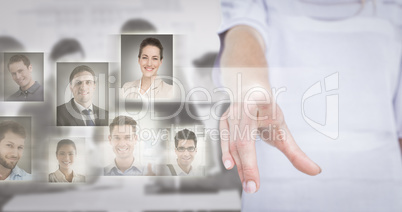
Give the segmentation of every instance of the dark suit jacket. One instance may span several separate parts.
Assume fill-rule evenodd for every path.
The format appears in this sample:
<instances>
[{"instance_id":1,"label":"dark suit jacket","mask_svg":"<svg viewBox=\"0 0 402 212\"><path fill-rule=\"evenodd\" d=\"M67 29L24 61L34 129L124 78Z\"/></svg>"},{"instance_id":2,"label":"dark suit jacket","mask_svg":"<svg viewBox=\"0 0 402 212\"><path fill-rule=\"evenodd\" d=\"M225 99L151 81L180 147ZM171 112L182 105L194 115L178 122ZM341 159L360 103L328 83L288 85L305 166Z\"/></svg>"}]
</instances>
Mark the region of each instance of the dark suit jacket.
<instances>
[{"instance_id":1,"label":"dark suit jacket","mask_svg":"<svg viewBox=\"0 0 402 212\"><path fill-rule=\"evenodd\" d=\"M75 103L73 97L70 101L64 104L57 107L57 126L86 126L84 120L82 120L82 117L80 112ZM98 126L108 126L108 111L102 109L94 105L93 106L93 111L95 118L95 125Z\"/></svg>"}]
</instances>

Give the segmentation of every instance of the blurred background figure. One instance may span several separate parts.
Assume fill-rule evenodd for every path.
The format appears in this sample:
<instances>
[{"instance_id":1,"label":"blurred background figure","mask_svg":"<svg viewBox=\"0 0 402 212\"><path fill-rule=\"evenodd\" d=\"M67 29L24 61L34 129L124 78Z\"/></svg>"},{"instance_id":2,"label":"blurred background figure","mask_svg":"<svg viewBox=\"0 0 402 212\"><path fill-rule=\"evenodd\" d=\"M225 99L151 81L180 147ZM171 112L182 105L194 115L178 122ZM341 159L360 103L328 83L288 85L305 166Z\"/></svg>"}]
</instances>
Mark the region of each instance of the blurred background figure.
<instances>
[{"instance_id":1,"label":"blurred background figure","mask_svg":"<svg viewBox=\"0 0 402 212\"><path fill-rule=\"evenodd\" d=\"M58 62L76 62L83 61L85 57L85 53L83 48L79 41L73 38L63 38L53 45L50 55L50 59L52 64L53 64L57 61Z\"/></svg>"},{"instance_id":2,"label":"blurred background figure","mask_svg":"<svg viewBox=\"0 0 402 212\"><path fill-rule=\"evenodd\" d=\"M2 53L8 51L21 51L25 48L24 47L19 41L12 37L8 36L0 36L0 50Z\"/></svg>"},{"instance_id":3,"label":"blurred background figure","mask_svg":"<svg viewBox=\"0 0 402 212\"><path fill-rule=\"evenodd\" d=\"M134 33L143 33L152 34L157 32L157 30L155 26L153 24L146 20L137 18L138 19L131 19L126 21L121 28L120 32L123 34Z\"/></svg>"},{"instance_id":4,"label":"blurred background figure","mask_svg":"<svg viewBox=\"0 0 402 212\"><path fill-rule=\"evenodd\" d=\"M218 52L207 52L200 57L193 60L193 63L194 67L201 68L213 68L215 63L216 57L217 59ZM206 77L211 76L211 73L201 73L200 76Z\"/></svg>"}]
</instances>

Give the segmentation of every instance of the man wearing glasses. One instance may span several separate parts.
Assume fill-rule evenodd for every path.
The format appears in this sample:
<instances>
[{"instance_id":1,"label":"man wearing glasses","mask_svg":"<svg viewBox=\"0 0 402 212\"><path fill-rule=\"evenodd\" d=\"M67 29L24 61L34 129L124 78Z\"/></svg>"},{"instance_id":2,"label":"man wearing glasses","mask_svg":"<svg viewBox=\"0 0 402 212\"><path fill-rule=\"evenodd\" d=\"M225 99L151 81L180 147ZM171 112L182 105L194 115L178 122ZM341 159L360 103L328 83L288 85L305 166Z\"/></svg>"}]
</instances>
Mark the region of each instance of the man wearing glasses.
<instances>
[{"instance_id":1,"label":"man wearing glasses","mask_svg":"<svg viewBox=\"0 0 402 212\"><path fill-rule=\"evenodd\" d=\"M57 107L57 126L108 126L108 111L102 109L98 107L93 104L93 96L95 92L96 88L96 80L94 71L88 66L84 65L80 65L74 69L70 75L69 83L70 82L69 87L74 97L68 102Z\"/></svg>"},{"instance_id":2,"label":"man wearing glasses","mask_svg":"<svg viewBox=\"0 0 402 212\"><path fill-rule=\"evenodd\" d=\"M177 156L177 164L167 164L168 169L169 169L168 173L173 176L203 176L204 174L202 170L198 168L192 167L192 163L197 153L197 138L194 132L187 129L185 129L176 133L175 138L175 152Z\"/></svg>"}]
</instances>

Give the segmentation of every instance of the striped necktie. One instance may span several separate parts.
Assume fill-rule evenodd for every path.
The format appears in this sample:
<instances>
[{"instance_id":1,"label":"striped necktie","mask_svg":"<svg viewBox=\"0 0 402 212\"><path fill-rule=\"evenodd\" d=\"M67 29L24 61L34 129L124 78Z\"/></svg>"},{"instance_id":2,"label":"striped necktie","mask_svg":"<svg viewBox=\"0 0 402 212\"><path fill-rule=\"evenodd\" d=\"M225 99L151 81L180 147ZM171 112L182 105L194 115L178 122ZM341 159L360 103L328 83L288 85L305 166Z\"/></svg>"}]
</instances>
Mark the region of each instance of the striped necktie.
<instances>
[{"instance_id":1,"label":"striped necktie","mask_svg":"<svg viewBox=\"0 0 402 212\"><path fill-rule=\"evenodd\" d=\"M93 112L89 109L86 109L82 111L82 115L83 114L85 118L86 126L95 126L95 125L91 117L91 112Z\"/></svg>"}]
</instances>

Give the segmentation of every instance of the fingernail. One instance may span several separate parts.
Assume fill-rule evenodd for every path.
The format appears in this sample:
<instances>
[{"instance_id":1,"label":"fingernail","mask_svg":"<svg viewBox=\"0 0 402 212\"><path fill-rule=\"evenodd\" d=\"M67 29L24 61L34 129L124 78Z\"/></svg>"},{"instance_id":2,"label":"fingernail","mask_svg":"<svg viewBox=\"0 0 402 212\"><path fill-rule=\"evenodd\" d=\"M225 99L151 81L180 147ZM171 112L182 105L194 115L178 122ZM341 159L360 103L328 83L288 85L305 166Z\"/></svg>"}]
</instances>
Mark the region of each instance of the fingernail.
<instances>
[{"instance_id":1,"label":"fingernail","mask_svg":"<svg viewBox=\"0 0 402 212\"><path fill-rule=\"evenodd\" d=\"M246 182L245 181L241 184L243 185L243 188L246 192L247 187L246 189Z\"/></svg>"},{"instance_id":2,"label":"fingernail","mask_svg":"<svg viewBox=\"0 0 402 212\"><path fill-rule=\"evenodd\" d=\"M225 160L224 165L226 169L229 169L230 168L232 164L230 160Z\"/></svg>"},{"instance_id":3,"label":"fingernail","mask_svg":"<svg viewBox=\"0 0 402 212\"><path fill-rule=\"evenodd\" d=\"M247 184L245 191L248 193L255 193L256 191L256 183L253 181L248 181Z\"/></svg>"}]
</instances>

